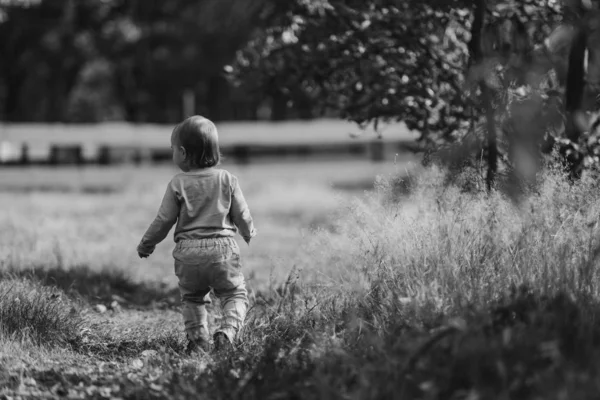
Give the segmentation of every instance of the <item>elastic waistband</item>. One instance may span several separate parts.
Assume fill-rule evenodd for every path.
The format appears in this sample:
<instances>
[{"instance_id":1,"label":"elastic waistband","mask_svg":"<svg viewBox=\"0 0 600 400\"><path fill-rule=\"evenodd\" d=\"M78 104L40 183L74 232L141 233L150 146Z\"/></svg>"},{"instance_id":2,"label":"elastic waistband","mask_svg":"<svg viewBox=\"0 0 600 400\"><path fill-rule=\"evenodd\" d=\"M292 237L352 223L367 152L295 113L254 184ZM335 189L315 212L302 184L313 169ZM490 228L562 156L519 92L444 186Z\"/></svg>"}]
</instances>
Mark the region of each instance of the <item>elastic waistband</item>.
<instances>
[{"instance_id":1,"label":"elastic waistband","mask_svg":"<svg viewBox=\"0 0 600 400\"><path fill-rule=\"evenodd\" d=\"M233 237L219 237L215 238L196 239L192 240L187 239L181 240L176 243L176 247L180 248L195 247L209 248L210 247L227 245L237 247L238 245L236 241Z\"/></svg>"}]
</instances>

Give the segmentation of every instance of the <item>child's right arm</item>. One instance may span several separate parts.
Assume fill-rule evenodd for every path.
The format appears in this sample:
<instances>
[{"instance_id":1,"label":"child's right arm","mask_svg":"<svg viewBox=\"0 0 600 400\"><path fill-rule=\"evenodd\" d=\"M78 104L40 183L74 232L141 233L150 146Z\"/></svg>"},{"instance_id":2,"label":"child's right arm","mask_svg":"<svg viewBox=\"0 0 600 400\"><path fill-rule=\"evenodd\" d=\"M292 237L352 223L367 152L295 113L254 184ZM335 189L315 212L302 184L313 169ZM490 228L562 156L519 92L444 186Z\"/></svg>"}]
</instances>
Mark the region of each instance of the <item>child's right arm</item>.
<instances>
[{"instance_id":1,"label":"child's right arm","mask_svg":"<svg viewBox=\"0 0 600 400\"><path fill-rule=\"evenodd\" d=\"M247 204L240 187L237 178L233 177L232 186L232 201L230 213L233 223L235 224L244 240L249 244L252 237L256 236L256 230L254 227L253 221Z\"/></svg>"},{"instance_id":2,"label":"child's right arm","mask_svg":"<svg viewBox=\"0 0 600 400\"><path fill-rule=\"evenodd\" d=\"M167 235L172 227L176 223L179 213L179 202L177 196L170 183L167 188L162 201L160 208L156 217L147 230L137 248L140 258L144 255L149 256L154 250L156 245L162 241Z\"/></svg>"}]
</instances>

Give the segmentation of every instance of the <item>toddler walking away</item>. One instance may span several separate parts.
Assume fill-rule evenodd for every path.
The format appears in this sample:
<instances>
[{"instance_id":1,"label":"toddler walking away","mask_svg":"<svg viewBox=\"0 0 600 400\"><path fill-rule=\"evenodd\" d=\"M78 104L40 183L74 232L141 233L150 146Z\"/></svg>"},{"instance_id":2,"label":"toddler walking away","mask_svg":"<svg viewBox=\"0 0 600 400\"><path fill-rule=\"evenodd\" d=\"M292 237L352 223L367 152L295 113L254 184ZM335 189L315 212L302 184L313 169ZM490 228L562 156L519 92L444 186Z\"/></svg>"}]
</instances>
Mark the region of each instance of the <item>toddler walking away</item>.
<instances>
[{"instance_id":1,"label":"toddler walking away","mask_svg":"<svg viewBox=\"0 0 600 400\"><path fill-rule=\"evenodd\" d=\"M136 250L141 258L148 257L176 223L174 238L176 245L173 251L175 273L179 280L183 317L188 343L187 354L200 350L209 351L211 345L206 306L210 302L209 294L211 287L223 306L223 320L213 336L215 350L221 351L230 349L244 321L248 306L247 292L241 268L239 248L234 238L238 230L248 245L256 233L252 218L236 177L225 170L215 168L220 162L217 128L209 119L199 116L192 116L176 126L171 134L171 145L174 163L183 171L170 180L157 215L144 235Z\"/></svg>"}]
</instances>

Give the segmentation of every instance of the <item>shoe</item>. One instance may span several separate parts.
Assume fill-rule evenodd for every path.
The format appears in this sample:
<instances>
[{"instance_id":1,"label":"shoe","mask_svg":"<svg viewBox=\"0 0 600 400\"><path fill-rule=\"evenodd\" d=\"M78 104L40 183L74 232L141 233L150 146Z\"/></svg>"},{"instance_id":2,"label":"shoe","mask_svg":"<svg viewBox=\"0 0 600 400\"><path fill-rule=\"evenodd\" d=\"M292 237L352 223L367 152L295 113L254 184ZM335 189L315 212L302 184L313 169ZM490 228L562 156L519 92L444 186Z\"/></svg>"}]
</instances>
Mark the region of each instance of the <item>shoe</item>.
<instances>
[{"instance_id":1,"label":"shoe","mask_svg":"<svg viewBox=\"0 0 600 400\"><path fill-rule=\"evenodd\" d=\"M194 353L205 352L203 353L208 353L210 350L210 345L208 341L204 340L192 340L188 339L188 343L185 352L188 356Z\"/></svg>"},{"instance_id":2,"label":"shoe","mask_svg":"<svg viewBox=\"0 0 600 400\"><path fill-rule=\"evenodd\" d=\"M225 353L230 352L233 350L233 346L229 339L228 338L225 333L221 332L216 332L213 337L214 343L214 348L215 352L221 353Z\"/></svg>"}]
</instances>

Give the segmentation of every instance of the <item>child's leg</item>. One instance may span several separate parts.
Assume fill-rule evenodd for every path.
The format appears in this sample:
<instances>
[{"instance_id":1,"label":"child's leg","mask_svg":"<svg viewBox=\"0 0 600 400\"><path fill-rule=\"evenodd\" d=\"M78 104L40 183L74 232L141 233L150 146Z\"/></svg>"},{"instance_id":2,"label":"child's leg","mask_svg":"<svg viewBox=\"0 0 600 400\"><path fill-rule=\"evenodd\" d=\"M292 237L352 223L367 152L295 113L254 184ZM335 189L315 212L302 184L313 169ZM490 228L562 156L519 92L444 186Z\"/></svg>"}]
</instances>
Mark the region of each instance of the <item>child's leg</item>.
<instances>
[{"instance_id":1,"label":"child's leg","mask_svg":"<svg viewBox=\"0 0 600 400\"><path fill-rule=\"evenodd\" d=\"M233 342L242 326L245 318L248 306L247 292L244 281L239 285L232 289L227 289L215 290L215 294L220 298L223 310L223 317L220 328L216 331L225 333L231 342Z\"/></svg>"},{"instance_id":2,"label":"child's leg","mask_svg":"<svg viewBox=\"0 0 600 400\"><path fill-rule=\"evenodd\" d=\"M248 306L247 292L244 277L242 273L240 260L239 247L233 238L222 238L222 244L223 260L215 264L211 284L216 296L220 299L223 310L223 317L220 328L216 332L221 332L225 334L232 343L242 327L246 314Z\"/></svg>"},{"instance_id":3,"label":"child's leg","mask_svg":"<svg viewBox=\"0 0 600 400\"><path fill-rule=\"evenodd\" d=\"M210 288L202 290L190 290L183 286L180 280L180 289L182 304L182 313L186 334L189 340L200 341L208 343L210 339L210 335L208 325L208 316L205 304L210 304L210 299L209 294Z\"/></svg>"},{"instance_id":4,"label":"child's leg","mask_svg":"<svg viewBox=\"0 0 600 400\"><path fill-rule=\"evenodd\" d=\"M197 256L197 249L194 247L184 247L178 246L174 253L175 257L175 273L179 280L179 286L182 304L182 313L186 334L189 340L197 342L202 345L210 342L210 334L208 324L208 317L205 305L210 303L210 276L207 276L206 269L202 262L202 258Z\"/></svg>"}]
</instances>

